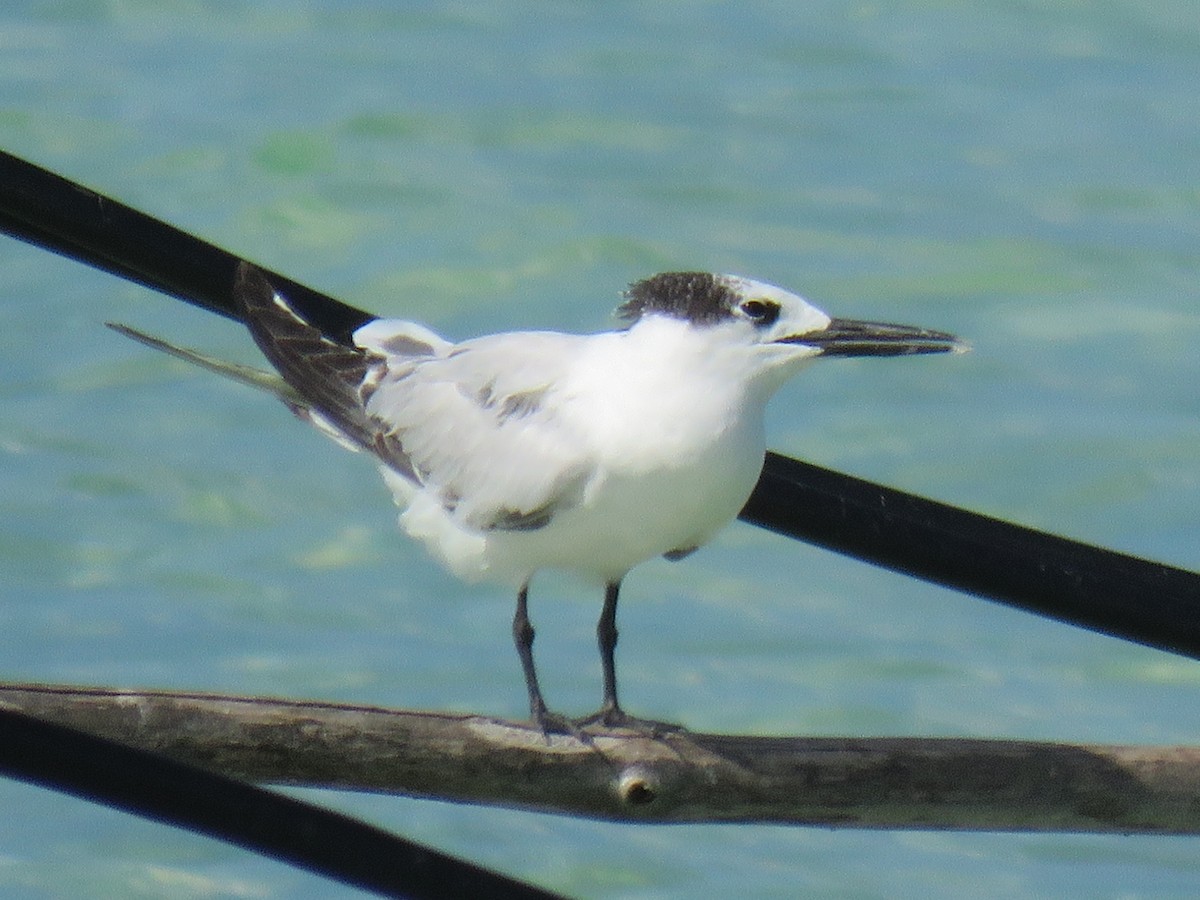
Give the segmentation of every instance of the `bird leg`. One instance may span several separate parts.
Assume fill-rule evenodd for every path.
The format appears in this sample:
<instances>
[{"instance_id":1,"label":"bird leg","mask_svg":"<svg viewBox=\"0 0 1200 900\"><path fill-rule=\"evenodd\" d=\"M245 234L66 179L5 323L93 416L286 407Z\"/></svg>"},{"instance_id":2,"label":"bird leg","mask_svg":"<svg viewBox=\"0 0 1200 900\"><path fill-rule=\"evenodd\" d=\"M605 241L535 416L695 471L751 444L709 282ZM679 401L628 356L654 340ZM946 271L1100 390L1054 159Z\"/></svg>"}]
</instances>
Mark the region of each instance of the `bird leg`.
<instances>
[{"instance_id":1,"label":"bird leg","mask_svg":"<svg viewBox=\"0 0 1200 900\"><path fill-rule=\"evenodd\" d=\"M604 603L597 627L597 640L601 657L603 677L603 703L597 714L598 721L606 725L615 725L626 716L618 703L614 654L618 639L618 631L616 627L616 613L620 582L611 582L606 585Z\"/></svg>"},{"instance_id":2,"label":"bird leg","mask_svg":"<svg viewBox=\"0 0 1200 900\"><path fill-rule=\"evenodd\" d=\"M600 725L610 728L628 728L644 732L652 736L682 730L680 725L633 717L626 713L619 704L617 691L614 654L618 639L618 631L616 627L616 614L620 585L619 581L606 584L604 604L597 626L597 639L601 657L604 689L602 705L596 713L577 721L577 726Z\"/></svg>"},{"instance_id":3,"label":"bird leg","mask_svg":"<svg viewBox=\"0 0 1200 900\"><path fill-rule=\"evenodd\" d=\"M528 617L528 583L519 590L513 624L513 638L522 665L529 697L531 719L548 739L550 734L565 734L573 736L586 743L591 743L591 737L581 730L590 725L599 725L609 728L632 728L655 736L668 732L682 730L678 725L634 718L621 709L617 697L614 655L618 635L615 622L619 582L607 584L604 605L596 628L603 669L604 694L601 708L593 715L574 721L549 711L542 697L532 653L535 631Z\"/></svg>"},{"instance_id":4,"label":"bird leg","mask_svg":"<svg viewBox=\"0 0 1200 900\"><path fill-rule=\"evenodd\" d=\"M513 637L524 674L529 699L531 719L547 737L551 733L562 733L575 734L578 730L565 718L549 712L541 693L532 653L532 646L535 635L535 631L529 619L527 610L528 582L520 588L518 595L516 609L513 620Z\"/></svg>"},{"instance_id":5,"label":"bird leg","mask_svg":"<svg viewBox=\"0 0 1200 900\"><path fill-rule=\"evenodd\" d=\"M616 612L620 585L619 581L606 584L604 604L597 625L597 640L601 658L603 678L603 698L601 707L597 712L579 721L580 725L600 724L609 727L620 727L629 723L631 718L620 708L617 692L614 653L618 638L618 631L616 627Z\"/></svg>"}]
</instances>

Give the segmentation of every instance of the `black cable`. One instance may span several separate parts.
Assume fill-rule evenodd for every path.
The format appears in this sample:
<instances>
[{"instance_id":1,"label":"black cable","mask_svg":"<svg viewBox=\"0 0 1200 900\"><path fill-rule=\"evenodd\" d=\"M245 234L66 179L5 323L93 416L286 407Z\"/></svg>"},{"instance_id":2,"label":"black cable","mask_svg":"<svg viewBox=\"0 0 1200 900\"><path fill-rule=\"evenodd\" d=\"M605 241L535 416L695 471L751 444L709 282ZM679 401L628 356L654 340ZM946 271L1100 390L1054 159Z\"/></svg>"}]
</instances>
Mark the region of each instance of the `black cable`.
<instances>
[{"instance_id":1,"label":"black cable","mask_svg":"<svg viewBox=\"0 0 1200 900\"><path fill-rule=\"evenodd\" d=\"M157 219L10 154L0 150L0 230L9 235L233 319L239 318L232 302L231 289L239 257ZM295 307L334 340L347 341L355 329L376 316L354 308L281 275L264 269L274 286L287 295Z\"/></svg>"},{"instance_id":2,"label":"black cable","mask_svg":"<svg viewBox=\"0 0 1200 900\"><path fill-rule=\"evenodd\" d=\"M759 483L741 516L748 522L882 566L1080 626L1200 659L1200 575L1015 525L770 453ZM496 876L337 815L253 787L7 711L0 711L0 768L13 775L233 841L365 887L389 892L404 874L391 865L405 859L418 886L406 882L400 889L414 896L482 895L485 889L471 879ZM0 150L0 231L236 320L230 292L238 257L147 215ZM267 276L323 333L340 342L373 316L270 271ZM546 896L527 886L503 880L515 894L487 888L488 896Z\"/></svg>"},{"instance_id":3,"label":"black cable","mask_svg":"<svg viewBox=\"0 0 1200 900\"><path fill-rule=\"evenodd\" d=\"M746 521L875 564L1062 621L1193 658L1200 658L1200 575L989 517L769 452L761 480L741 515Z\"/></svg>"},{"instance_id":4,"label":"black cable","mask_svg":"<svg viewBox=\"0 0 1200 900\"><path fill-rule=\"evenodd\" d=\"M244 846L360 887L392 896L457 898L467 896L548 897L553 895L334 813L239 782L10 711L0 710L0 772ZM14 237L235 319L229 290L239 258L177 229L0 150L0 228ZM270 278L336 339L346 340L353 330L373 317L273 273Z\"/></svg>"},{"instance_id":5,"label":"black cable","mask_svg":"<svg viewBox=\"0 0 1200 900\"><path fill-rule=\"evenodd\" d=\"M760 481L741 516L748 522L879 565L1069 623L1200 659L1200 575L1015 525L770 453ZM13 156L0 151L0 231L117 274L234 319L230 292L238 257L156 219ZM329 337L341 341L372 316L275 273L267 275Z\"/></svg>"},{"instance_id":6,"label":"black cable","mask_svg":"<svg viewBox=\"0 0 1200 900\"><path fill-rule=\"evenodd\" d=\"M1200 575L994 519L771 453L760 480L741 517L748 522L892 569L1070 623L1200 659ZM238 257L158 220L9 154L0 152L0 231L132 280L235 319L230 290ZM372 316L273 272L267 275L329 337L341 341Z\"/></svg>"},{"instance_id":7,"label":"black cable","mask_svg":"<svg viewBox=\"0 0 1200 900\"><path fill-rule=\"evenodd\" d=\"M168 824L197 831L366 890L393 897L431 898L549 898L558 896L386 832L346 816L230 778L7 709L0 709L0 772L17 779L47 787Z\"/></svg>"}]
</instances>

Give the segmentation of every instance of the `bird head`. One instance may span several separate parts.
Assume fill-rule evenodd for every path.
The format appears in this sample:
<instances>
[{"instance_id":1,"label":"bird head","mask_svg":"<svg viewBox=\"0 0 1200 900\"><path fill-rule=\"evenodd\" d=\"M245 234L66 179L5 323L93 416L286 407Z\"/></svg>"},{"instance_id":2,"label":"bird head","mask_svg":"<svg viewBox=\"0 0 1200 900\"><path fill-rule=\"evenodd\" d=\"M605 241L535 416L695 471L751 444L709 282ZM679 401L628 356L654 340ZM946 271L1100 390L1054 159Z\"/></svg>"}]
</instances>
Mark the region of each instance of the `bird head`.
<instances>
[{"instance_id":1,"label":"bird head","mask_svg":"<svg viewBox=\"0 0 1200 900\"><path fill-rule=\"evenodd\" d=\"M966 351L969 346L951 334L918 327L831 317L799 296L775 286L739 276L697 272L671 272L656 275L632 284L616 314L632 327L649 317L669 317L683 322L698 331L709 333L723 344L747 349L755 367L764 373L773 373L780 382L806 362L824 356L893 356Z\"/></svg>"}]
</instances>

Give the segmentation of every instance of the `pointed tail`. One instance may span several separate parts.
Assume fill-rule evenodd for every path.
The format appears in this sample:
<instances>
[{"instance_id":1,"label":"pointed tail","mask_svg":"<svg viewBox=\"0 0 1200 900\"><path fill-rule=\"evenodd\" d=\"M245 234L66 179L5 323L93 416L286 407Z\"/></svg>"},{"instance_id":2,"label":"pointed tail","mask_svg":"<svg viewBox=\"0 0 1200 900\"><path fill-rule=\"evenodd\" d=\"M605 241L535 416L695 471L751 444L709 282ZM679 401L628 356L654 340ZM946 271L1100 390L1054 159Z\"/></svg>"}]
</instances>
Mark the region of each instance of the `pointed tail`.
<instances>
[{"instance_id":1,"label":"pointed tail","mask_svg":"<svg viewBox=\"0 0 1200 900\"><path fill-rule=\"evenodd\" d=\"M192 349L177 346L124 324L108 322L107 327L122 335L149 347L240 383L274 394L291 408L307 406L301 396L277 374L208 356Z\"/></svg>"}]
</instances>

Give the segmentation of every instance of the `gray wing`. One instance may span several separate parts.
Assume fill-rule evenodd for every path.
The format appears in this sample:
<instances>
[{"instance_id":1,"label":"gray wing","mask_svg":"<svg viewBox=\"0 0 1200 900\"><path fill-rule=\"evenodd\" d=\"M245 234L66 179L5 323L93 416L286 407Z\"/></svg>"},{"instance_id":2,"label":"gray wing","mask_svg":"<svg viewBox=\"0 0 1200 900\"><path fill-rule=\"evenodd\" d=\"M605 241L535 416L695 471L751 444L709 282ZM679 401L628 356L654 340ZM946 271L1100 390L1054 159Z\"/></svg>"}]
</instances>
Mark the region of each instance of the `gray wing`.
<instances>
[{"instance_id":1,"label":"gray wing","mask_svg":"<svg viewBox=\"0 0 1200 900\"><path fill-rule=\"evenodd\" d=\"M302 319L255 268L240 267L234 294L257 345L324 427L332 428L349 443L370 451L417 487L434 492L446 510L468 526L480 530L525 530L543 527L559 511L576 503L594 467L567 425L554 412L555 390L584 338L548 333L503 334L454 345L411 323L376 320L355 332L356 347L337 344Z\"/></svg>"},{"instance_id":2,"label":"gray wing","mask_svg":"<svg viewBox=\"0 0 1200 900\"><path fill-rule=\"evenodd\" d=\"M401 444L421 484L437 493L444 507L475 529L523 530L543 527L558 512L577 503L595 467L585 445L556 412L561 393L561 379L578 353L581 337L548 333L509 333L458 344L442 355L410 361L407 365L391 366L367 402L367 411L388 426L388 435Z\"/></svg>"}]
</instances>

